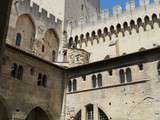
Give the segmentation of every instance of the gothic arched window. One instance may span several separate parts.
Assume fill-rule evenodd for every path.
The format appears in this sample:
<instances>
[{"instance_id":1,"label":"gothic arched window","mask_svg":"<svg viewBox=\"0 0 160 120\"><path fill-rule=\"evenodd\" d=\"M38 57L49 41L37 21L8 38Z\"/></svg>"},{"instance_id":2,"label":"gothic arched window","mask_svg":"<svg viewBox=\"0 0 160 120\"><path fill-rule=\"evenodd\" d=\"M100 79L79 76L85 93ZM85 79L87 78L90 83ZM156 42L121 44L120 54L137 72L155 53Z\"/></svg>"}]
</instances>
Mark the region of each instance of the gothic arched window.
<instances>
[{"instance_id":1,"label":"gothic arched window","mask_svg":"<svg viewBox=\"0 0 160 120\"><path fill-rule=\"evenodd\" d=\"M41 86L42 82L41 84L42 78L42 74L40 73L38 74L38 78L37 85L40 86Z\"/></svg>"},{"instance_id":2,"label":"gothic arched window","mask_svg":"<svg viewBox=\"0 0 160 120\"><path fill-rule=\"evenodd\" d=\"M16 36L16 45L19 46L21 45L22 37L20 33L17 33Z\"/></svg>"},{"instance_id":3,"label":"gothic arched window","mask_svg":"<svg viewBox=\"0 0 160 120\"><path fill-rule=\"evenodd\" d=\"M77 91L77 80L75 78L73 81L73 91Z\"/></svg>"},{"instance_id":4,"label":"gothic arched window","mask_svg":"<svg viewBox=\"0 0 160 120\"><path fill-rule=\"evenodd\" d=\"M44 75L42 81L42 83L43 87L47 87L47 77L48 76Z\"/></svg>"},{"instance_id":5,"label":"gothic arched window","mask_svg":"<svg viewBox=\"0 0 160 120\"><path fill-rule=\"evenodd\" d=\"M90 104L86 106L86 111L87 109L86 113L87 111L87 117L86 115L87 119L88 120L93 120L94 118L94 113L93 109L94 109L92 104Z\"/></svg>"},{"instance_id":6,"label":"gothic arched window","mask_svg":"<svg viewBox=\"0 0 160 120\"><path fill-rule=\"evenodd\" d=\"M102 74L98 74L98 87L102 87Z\"/></svg>"},{"instance_id":7,"label":"gothic arched window","mask_svg":"<svg viewBox=\"0 0 160 120\"><path fill-rule=\"evenodd\" d=\"M15 63L14 62L11 68L11 77L16 78L17 68L17 64Z\"/></svg>"},{"instance_id":8,"label":"gothic arched window","mask_svg":"<svg viewBox=\"0 0 160 120\"><path fill-rule=\"evenodd\" d=\"M98 110L99 114L99 120L109 120L106 114L99 108Z\"/></svg>"},{"instance_id":9,"label":"gothic arched window","mask_svg":"<svg viewBox=\"0 0 160 120\"><path fill-rule=\"evenodd\" d=\"M119 72L120 79L120 83L125 83L125 73L123 69L122 68Z\"/></svg>"},{"instance_id":10,"label":"gothic arched window","mask_svg":"<svg viewBox=\"0 0 160 120\"><path fill-rule=\"evenodd\" d=\"M96 83L97 85L96 80L97 79L95 75L93 75L92 78L92 87L95 88L96 88Z\"/></svg>"},{"instance_id":11,"label":"gothic arched window","mask_svg":"<svg viewBox=\"0 0 160 120\"><path fill-rule=\"evenodd\" d=\"M126 74L127 82L131 82L132 80L132 73L130 68L127 68L126 70Z\"/></svg>"},{"instance_id":12,"label":"gothic arched window","mask_svg":"<svg viewBox=\"0 0 160 120\"><path fill-rule=\"evenodd\" d=\"M68 83L68 91L71 92L72 90L72 83L71 79Z\"/></svg>"}]
</instances>

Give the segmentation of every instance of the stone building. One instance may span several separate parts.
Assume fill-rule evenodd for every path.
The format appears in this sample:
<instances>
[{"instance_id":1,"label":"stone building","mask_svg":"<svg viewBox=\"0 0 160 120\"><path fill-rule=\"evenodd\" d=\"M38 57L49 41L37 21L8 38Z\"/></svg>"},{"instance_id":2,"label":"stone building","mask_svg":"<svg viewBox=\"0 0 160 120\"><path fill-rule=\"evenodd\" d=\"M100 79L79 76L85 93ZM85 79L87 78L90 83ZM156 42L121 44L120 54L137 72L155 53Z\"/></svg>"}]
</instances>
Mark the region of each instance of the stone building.
<instances>
[{"instance_id":1,"label":"stone building","mask_svg":"<svg viewBox=\"0 0 160 120\"><path fill-rule=\"evenodd\" d=\"M140 5L136 8L134 0L130 0L126 5L125 11L119 6L113 7L113 14L111 17L108 10L100 11L100 0L62 0L58 1L54 0L13 0L9 24L9 28L5 46L4 57L2 60L2 69L0 81L0 120L160 120L160 99L159 95L160 91L159 87L160 71L160 33L160 0L140 0Z\"/></svg>"}]
</instances>

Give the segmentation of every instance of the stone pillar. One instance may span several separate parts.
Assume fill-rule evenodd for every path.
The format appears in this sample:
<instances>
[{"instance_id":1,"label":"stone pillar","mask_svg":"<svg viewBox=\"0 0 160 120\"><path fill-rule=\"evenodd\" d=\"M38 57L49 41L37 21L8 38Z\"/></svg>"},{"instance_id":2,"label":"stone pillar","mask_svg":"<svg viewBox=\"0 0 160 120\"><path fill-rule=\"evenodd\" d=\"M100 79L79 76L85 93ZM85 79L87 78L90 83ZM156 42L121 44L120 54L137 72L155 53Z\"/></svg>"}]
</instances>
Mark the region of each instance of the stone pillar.
<instances>
[{"instance_id":1,"label":"stone pillar","mask_svg":"<svg viewBox=\"0 0 160 120\"><path fill-rule=\"evenodd\" d=\"M86 120L86 107L83 107L81 117L82 120Z\"/></svg>"},{"instance_id":2,"label":"stone pillar","mask_svg":"<svg viewBox=\"0 0 160 120\"><path fill-rule=\"evenodd\" d=\"M94 106L94 120L99 120L98 109L98 108L95 104Z\"/></svg>"}]
</instances>

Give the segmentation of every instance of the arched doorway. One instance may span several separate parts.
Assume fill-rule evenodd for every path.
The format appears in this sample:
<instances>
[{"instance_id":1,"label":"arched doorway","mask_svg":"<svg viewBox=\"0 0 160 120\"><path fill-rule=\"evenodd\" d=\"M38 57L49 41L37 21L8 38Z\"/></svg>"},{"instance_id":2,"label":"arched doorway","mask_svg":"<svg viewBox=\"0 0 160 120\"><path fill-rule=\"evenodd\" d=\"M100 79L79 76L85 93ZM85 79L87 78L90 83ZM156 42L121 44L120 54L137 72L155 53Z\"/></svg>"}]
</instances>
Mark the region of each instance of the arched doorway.
<instances>
[{"instance_id":1,"label":"arched doorway","mask_svg":"<svg viewBox=\"0 0 160 120\"><path fill-rule=\"evenodd\" d=\"M104 112L104 111L99 108L98 107L99 116L99 120L109 120L107 116Z\"/></svg>"},{"instance_id":2,"label":"arched doorway","mask_svg":"<svg viewBox=\"0 0 160 120\"><path fill-rule=\"evenodd\" d=\"M31 111L27 117L26 120L50 120L49 117L46 112L41 109L40 107L37 107Z\"/></svg>"},{"instance_id":3,"label":"arched doorway","mask_svg":"<svg viewBox=\"0 0 160 120\"><path fill-rule=\"evenodd\" d=\"M9 120L8 113L6 106L0 101L0 120Z\"/></svg>"}]
</instances>

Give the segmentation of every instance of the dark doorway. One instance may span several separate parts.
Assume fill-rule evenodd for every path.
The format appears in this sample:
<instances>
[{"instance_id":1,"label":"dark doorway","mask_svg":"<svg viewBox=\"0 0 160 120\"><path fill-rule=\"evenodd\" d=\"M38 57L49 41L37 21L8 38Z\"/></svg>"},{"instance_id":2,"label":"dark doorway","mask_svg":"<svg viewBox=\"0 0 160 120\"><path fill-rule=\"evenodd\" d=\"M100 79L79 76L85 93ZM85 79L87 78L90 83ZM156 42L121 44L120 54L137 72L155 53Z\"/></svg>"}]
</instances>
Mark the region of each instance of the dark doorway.
<instances>
[{"instance_id":1,"label":"dark doorway","mask_svg":"<svg viewBox=\"0 0 160 120\"><path fill-rule=\"evenodd\" d=\"M26 119L27 120L49 120L48 116L47 116L46 112L44 112L41 108L37 107L38 108L33 109L29 114Z\"/></svg>"}]
</instances>

